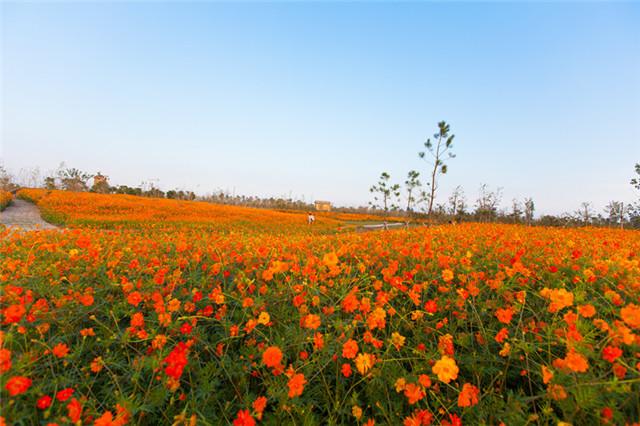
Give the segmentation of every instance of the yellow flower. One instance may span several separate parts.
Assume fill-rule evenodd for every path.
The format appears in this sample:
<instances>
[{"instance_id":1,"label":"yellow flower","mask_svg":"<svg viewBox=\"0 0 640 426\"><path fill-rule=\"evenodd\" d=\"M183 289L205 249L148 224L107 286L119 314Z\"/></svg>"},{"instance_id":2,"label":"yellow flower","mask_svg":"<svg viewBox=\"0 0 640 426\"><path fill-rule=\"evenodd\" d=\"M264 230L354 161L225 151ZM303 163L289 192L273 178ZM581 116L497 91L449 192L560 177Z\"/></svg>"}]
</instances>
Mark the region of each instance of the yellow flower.
<instances>
[{"instance_id":1,"label":"yellow flower","mask_svg":"<svg viewBox=\"0 0 640 426\"><path fill-rule=\"evenodd\" d=\"M362 417L363 411L359 406L355 405L352 408L352 413L354 417L358 420Z\"/></svg>"},{"instance_id":2,"label":"yellow flower","mask_svg":"<svg viewBox=\"0 0 640 426\"><path fill-rule=\"evenodd\" d=\"M511 346L508 342L506 342L501 350L500 349L499 355L503 357L505 357L509 355L510 354Z\"/></svg>"},{"instance_id":3,"label":"yellow flower","mask_svg":"<svg viewBox=\"0 0 640 426\"><path fill-rule=\"evenodd\" d=\"M267 325L270 321L270 315L266 312L264 311L260 313L258 320L258 324L265 325Z\"/></svg>"},{"instance_id":4,"label":"yellow flower","mask_svg":"<svg viewBox=\"0 0 640 426\"><path fill-rule=\"evenodd\" d=\"M398 378L395 383L395 388L396 392L403 392L406 386L406 380L403 378Z\"/></svg>"},{"instance_id":5,"label":"yellow flower","mask_svg":"<svg viewBox=\"0 0 640 426\"><path fill-rule=\"evenodd\" d=\"M399 350L404 346L406 339L406 338L399 333L397 332L393 332L391 338L392 344L397 348L395 349Z\"/></svg>"},{"instance_id":6,"label":"yellow flower","mask_svg":"<svg viewBox=\"0 0 640 426\"><path fill-rule=\"evenodd\" d=\"M449 383L451 381L456 379L458 375L459 369L454 359L446 355L436 362L432 368L433 373L437 375L439 380L445 383Z\"/></svg>"}]
</instances>

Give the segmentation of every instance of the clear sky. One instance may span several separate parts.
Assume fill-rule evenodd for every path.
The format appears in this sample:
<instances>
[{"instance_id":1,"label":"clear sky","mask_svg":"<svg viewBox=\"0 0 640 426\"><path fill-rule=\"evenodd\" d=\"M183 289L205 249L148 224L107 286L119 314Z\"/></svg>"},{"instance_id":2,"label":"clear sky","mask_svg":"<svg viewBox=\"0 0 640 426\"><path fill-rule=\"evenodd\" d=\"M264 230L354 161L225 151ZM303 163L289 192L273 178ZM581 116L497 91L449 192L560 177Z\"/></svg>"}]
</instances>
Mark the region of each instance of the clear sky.
<instances>
[{"instance_id":1,"label":"clear sky","mask_svg":"<svg viewBox=\"0 0 640 426\"><path fill-rule=\"evenodd\" d=\"M442 182L438 201L444 201L453 187L461 184L472 203L481 183L504 188L504 205L516 197L533 196L538 213L572 211L588 199L599 211L609 200L633 200L631 180L634 162L640 162L640 3L278 3L151 3L147 2L47 3L2 3L1 155L4 166L13 171L38 165L43 171L55 169L60 162L91 172L102 171L115 183L134 185L157 178L162 189L192 189L201 194L224 188L245 195L284 195L329 200L342 205L364 205L371 199L368 190L383 170L401 183L410 169L427 170L417 155L425 139L435 132L438 120L447 120L456 136L455 158Z\"/></svg>"}]
</instances>

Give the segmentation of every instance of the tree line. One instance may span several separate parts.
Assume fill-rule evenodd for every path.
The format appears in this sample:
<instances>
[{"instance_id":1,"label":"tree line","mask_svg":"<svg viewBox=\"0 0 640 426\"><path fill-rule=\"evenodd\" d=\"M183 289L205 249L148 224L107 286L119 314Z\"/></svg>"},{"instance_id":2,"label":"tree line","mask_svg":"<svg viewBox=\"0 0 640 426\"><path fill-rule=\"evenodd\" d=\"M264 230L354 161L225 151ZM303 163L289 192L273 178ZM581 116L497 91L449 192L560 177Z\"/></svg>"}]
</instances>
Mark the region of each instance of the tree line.
<instances>
[{"instance_id":1,"label":"tree line","mask_svg":"<svg viewBox=\"0 0 640 426\"><path fill-rule=\"evenodd\" d=\"M65 163L61 163L57 170L48 172L43 176L39 169L23 169L15 176L8 172L4 167L0 165L0 188L9 191L22 187L42 188L52 190L58 189L79 192L90 192L108 194L124 194L145 197L198 201L258 208L285 210L311 210L315 208L314 204L301 199L290 196L263 197L255 196L237 195L229 191L217 190L205 195L197 195L194 191L179 189L175 189L164 191L159 188L155 180L142 181L138 186L118 185L111 185L107 176L100 172L94 173L89 173L73 167L68 167ZM339 207L332 210L342 212L365 213L369 210L367 206L360 207Z\"/></svg>"},{"instance_id":2,"label":"tree line","mask_svg":"<svg viewBox=\"0 0 640 426\"><path fill-rule=\"evenodd\" d=\"M449 125L444 121L437 123L437 132L423 144L424 148L417 153L418 157L426 162L425 182L421 181L422 173L416 170L409 170L403 184L393 181L389 172L382 172L376 183L369 188L373 198L370 204L371 209L385 215L404 215L409 218L424 219L437 223L466 221L520 223L531 225L558 226L608 226L640 228L640 164L635 164L634 177L629 181L636 191L636 199L632 202L610 201L601 212L596 212L591 202L583 202L576 211L555 215L544 215L534 218L535 202L530 196L521 200L513 199L508 207L502 207L502 188L491 189L487 184L480 184L477 197L470 205L462 187L458 185L444 202L437 202L438 189L441 178L447 173L450 160L456 157L453 151L454 136Z\"/></svg>"},{"instance_id":3,"label":"tree line","mask_svg":"<svg viewBox=\"0 0 640 426\"><path fill-rule=\"evenodd\" d=\"M333 211L353 213L369 213L385 215L406 216L408 220L419 219L437 223L473 221L480 222L496 222L550 226L598 226L623 227L640 229L640 163L635 164L634 176L630 181L637 197L633 202L611 201L598 213L591 202L584 202L574 211L556 215L542 215L534 218L535 204L533 198L513 199L508 207L502 206L503 196L502 188L491 189L487 184L480 184L476 199L469 201L462 186L457 186L445 200L438 202L438 185L442 176L447 173L449 160L456 158L452 151L454 138L449 125L442 121L433 137L424 142L424 149L416 154L427 163L427 181L423 184L420 171L410 170L403 184L393 182L389 173L382 172L378 181L370 189L374 199L368 206L350 207L334 207ZM314 210L312 202L290 196L268 197L237 195L229 191L219 190L200 196L189 190L177 189L162 191L153 180L145 181L134 187L126 185L111 185L107 176L99 172L92 174L61 163L58 169L43 176L38 169L21 170L18 176L13 176L0 164L0 189L10 191L22 186L101 193L124 194L146 197L201 201L222 204L281 210Z\"/></svg>"}]
</instances>

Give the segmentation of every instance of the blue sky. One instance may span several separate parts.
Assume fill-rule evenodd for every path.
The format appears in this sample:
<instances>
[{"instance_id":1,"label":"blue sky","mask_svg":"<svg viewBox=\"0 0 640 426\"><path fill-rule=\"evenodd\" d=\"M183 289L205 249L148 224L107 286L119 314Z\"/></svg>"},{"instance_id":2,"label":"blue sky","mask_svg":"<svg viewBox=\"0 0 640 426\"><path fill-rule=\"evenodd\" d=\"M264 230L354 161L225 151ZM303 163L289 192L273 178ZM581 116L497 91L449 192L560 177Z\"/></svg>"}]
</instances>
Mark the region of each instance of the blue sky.
<instances>
[{"instance_id":1,"label":"blue sky","mask_svg":"<svg viewBox=\"0 0 640 426\"><path fill-rule=\"evenodd\" d=\"M1 7L2 52L2 163L13 172L38 165L44 173L62 162L92 172L103 171L116 183L133 185L156 178L163 189L182 188L204 193L223 188L247 195L285 195L328 200L345 205L365 204L371 199L368 190L383 170L401 183L410 169L428 170L417 154L440 120L447 120L456 136L455 157L441 183L438 201L444 201L455 185L462 185L471 204L481 183L504 188L504 205L513 198L534 197L538 213L571 211L588 199L599 210L610 200L632 201L634 195L629 183L635 162L640 162L640 3L240 3L3 3Z\"/></svg>"}]
</instances>

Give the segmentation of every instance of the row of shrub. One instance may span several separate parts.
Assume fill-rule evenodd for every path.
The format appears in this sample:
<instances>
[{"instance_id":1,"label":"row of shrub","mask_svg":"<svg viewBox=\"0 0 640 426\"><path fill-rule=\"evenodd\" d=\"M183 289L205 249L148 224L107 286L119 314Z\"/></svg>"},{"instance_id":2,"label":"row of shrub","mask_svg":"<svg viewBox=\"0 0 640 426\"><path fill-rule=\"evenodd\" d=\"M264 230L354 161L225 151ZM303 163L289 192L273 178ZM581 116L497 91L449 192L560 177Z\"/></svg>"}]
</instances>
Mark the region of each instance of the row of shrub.
<instances>
[{"instance_id":1,"label":"row of shrub","mask_svg":"<svg viewBox=\"0 0 640 426\"><path fill-rule=\"evenodd\" d=\"M6 209L9 205L13 199L13 196L10 192L6 191L0 190L0 211L2 211Z\"/></svg>"}]
</instances>

